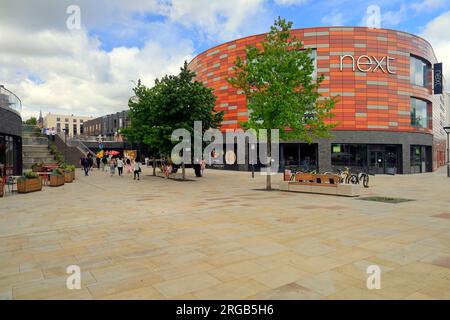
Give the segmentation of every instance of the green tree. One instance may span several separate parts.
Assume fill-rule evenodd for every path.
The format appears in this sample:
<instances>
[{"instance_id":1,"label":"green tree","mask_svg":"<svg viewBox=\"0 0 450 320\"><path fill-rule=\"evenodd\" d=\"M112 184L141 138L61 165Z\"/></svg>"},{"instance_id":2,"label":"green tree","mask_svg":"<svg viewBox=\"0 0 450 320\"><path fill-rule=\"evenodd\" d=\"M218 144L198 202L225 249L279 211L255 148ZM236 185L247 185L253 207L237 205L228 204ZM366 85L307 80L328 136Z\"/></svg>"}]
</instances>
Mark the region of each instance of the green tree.
<instances>
[{"instance_id":1,"label":"green tree","mask_svg":"<svg viewBox=\"0 0 450 320\"><path fill-rule=\"evenodd\" d=\"M32 125L36 126L37 125L37 121L36 117L30 117L29 119L25 121L25 124L28 125Z\"/></svg>"},{"instance_id":2,"label":"green tree","mask_svg":"<svg viewBox=\"0 0 450 320\"><path fill-rule=\"evenodd\" d=\"M319 99L318 89L324 77L320 76L315 79L313 75L314 69L314 60L311 56L311 49L304 49L301 41L291 35L292 22L287 22L279 17L271 28L260 48L253 46L247 46L245 61L238 57L234 67L235 75L228 80L233 87L243 91L247 98L247 105L249 112L249 120L241 124L244 128L263 129L268 129L268 139L267 146L269 159L272 154L270 147L270 129L280 129L280 139L286 141L298 139L312 143L314 139L331 136L329 132L335 125L326 123L326 119L333 117L332 110L336 102L336 98ZM270 175L267 175L266 189L271 190L271 182Z\"/></svg>"},{"instance_id":3,"label":"green tree","mask_svg":"<svg viewBox=\"0 0 450 320\"><path fill-rule=\"evenodd\" d=\"M195 73L189 70L186 61L178 75L167 75L160 79L156 79L153 87L149 88L142 84L140 80L133 90L135 95L129 102L131 127L123 131L124 135L132 141L146 145L154 152L154 156L159 155L165 156L169 155L175 143L171 139L171 135L174 130L183 128L193 133L194 121L202 121L203 132L210 128L217 128L223 119L223 112L216 112L214 108L216 97L210 88L206 88L200 81L194 81ZM184 176L184 163L183 165L183 178Z\"/></svg>"}]
</instances>

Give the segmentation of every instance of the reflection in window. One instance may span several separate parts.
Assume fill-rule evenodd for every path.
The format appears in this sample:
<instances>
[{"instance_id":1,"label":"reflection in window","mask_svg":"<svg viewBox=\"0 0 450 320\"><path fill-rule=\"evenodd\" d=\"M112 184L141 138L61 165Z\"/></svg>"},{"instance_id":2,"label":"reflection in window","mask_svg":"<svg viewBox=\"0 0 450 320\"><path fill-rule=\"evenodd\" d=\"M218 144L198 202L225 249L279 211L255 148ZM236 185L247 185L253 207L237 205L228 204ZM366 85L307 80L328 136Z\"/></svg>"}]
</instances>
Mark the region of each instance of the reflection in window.
<instances>
[{"instance_id":1,"label":"reflection in window","mask_svg":"<svg viewBox=\"0 0 450 320\"><path fill-rule=\"evenodd\" d=\"M331 162L332 166L343 167L341 166L356 167L367 167L367 145L359 144L331 144Z\"/></svg>"},{"instance_id":2,"label":"reflection in window","mask_svg":"<svg viewBox=\"0 0 450 320\"><path fill-rule=\"evenodd\" d=\"M426 87L428 86L428 76L430 68L428 63L424 60L411 56L410 59L410 83L416 85Z\"/></svg>"},{"instance_id":3,"label":"reflection in window","mask_svg":"<svg viewBox=\"0 0 450 320\"><path fill-rule=\"evenodd\" d=\"M410 99L411 122L411 126L413 126L421 128L428 128L427 102L419 99L413 98Z\"/></svg>"}]
</instances>

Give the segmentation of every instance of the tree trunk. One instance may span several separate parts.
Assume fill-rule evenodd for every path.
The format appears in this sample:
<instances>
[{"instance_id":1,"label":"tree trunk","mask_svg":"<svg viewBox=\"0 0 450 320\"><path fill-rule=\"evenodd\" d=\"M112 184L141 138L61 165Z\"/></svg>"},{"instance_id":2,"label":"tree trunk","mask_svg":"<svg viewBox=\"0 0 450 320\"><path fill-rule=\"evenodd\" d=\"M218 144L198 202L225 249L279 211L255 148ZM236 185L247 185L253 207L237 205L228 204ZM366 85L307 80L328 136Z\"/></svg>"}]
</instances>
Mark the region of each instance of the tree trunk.
<instances>
[{"instance_id":1,"label":"tree trunk","mask_svg":"<svg viewBox=\"0 0 450 320\"><path fill-rule=\"evenodd\" d=\"M182 166L182 179L185 180L185 164L183 161Z\"/></svg>"},{"instance_id":2,"label":"tree trunk","mask_svg":"<svg viewBox=\"0 0 450 320\"><path fill-rule=\"evenodd\" d=\"M156 158L154 158L153 161L153 176L156 176Z\"/></svg>"},{"instance_id":3,"label":"tree trunk","mask_svg":"<svg viewBox=\"0 0 450 320\"><path fill-rule=\"evenodd\" d=\"M271 133L269 128L267 139L268 137L267 146L268 160L269 160L267 169L266 186L266 190L270 191L272 189L271 186L271 166L272 162L271 155Z\"/></svg>"}]
</instances>

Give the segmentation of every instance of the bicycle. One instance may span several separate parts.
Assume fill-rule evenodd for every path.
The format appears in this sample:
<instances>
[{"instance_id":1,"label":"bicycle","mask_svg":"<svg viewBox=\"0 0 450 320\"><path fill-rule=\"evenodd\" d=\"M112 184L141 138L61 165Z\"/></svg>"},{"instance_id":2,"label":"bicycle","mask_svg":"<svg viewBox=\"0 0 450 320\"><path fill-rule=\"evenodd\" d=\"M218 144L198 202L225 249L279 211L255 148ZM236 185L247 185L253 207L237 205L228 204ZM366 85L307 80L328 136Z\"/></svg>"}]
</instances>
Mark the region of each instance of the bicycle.
<instances>
[{"instance_id":1,"label":"bicycle","mask_svg":"<svg viewBox=\"0 0 450 320\"><path fill-rule=\"evenodd\" d=\"M368 188L369 186L369 174L368 174L364 172L359 172L356 174L351 174L350 179L349 177L349 182L353 184L360 184L360 182L362 182L362 186L363 184L364 188Z\"/></svg>"}]
</instances>

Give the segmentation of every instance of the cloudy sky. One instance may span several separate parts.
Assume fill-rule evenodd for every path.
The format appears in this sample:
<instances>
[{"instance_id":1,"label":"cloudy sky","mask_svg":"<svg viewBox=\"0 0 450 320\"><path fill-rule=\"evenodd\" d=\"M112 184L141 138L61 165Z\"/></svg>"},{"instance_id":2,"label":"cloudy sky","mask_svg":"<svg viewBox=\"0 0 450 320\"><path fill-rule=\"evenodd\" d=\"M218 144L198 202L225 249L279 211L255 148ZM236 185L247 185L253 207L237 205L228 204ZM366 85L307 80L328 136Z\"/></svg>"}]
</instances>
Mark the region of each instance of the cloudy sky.
<instances>
[{"instance_id":1,"label":"cloudy sky","mask_svg":"<svg viewBox=\"0 0 450 320\"><path fill-rule=\"evenodd\" d=\"M381 10L381 26L421 35L431 42L438 58L446 66L450 66L450 0L412 0L408 1L392 0L369 1L347 0L320 1L308 0L135 0L131 1L113 0L0 0L0 83L16 93L23 100L23 118L38 115L40 108L45 115L47 112L97 116L125 109L134 84L140 78L146 85L152 85L154 79L168 73L176 73L184 60L189 60L207 48L228 40L267 31L275 18L279 15L293 21L295 28L337 25L355 26L363 25L368 5L378 5ZM67 28L73 25L73 11L66 13L70 5L77 5L80 9L80 29ZM446 78L450 80L450 67L447 67Z\"/></svg>"}]
</instances>

